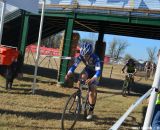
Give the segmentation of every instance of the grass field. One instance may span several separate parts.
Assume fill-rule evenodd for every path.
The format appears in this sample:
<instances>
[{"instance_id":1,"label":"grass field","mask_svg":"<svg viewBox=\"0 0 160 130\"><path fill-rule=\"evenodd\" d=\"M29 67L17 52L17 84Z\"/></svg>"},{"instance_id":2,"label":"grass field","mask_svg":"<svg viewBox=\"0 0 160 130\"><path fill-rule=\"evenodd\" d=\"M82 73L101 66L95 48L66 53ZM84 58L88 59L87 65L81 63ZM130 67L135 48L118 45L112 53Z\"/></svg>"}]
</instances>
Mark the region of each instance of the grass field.
<instances>
[{"instance_id":1,"label":"grass field","mask_svg":"<svg viewBox=\"0 0 160 130\"><path fill-rule=\"evenodd\" d=\"M33 70L29 69L24 72L24 77L18 80L16 79L13 85L13 89L8 91L4 89L5 79L2 77L0 77L0 103L1 101L0 110L0 130L60 130L60 125L61 115L65 103L67 98L75 90L71 88L57 86L55 80L48 77L44 73L49 71L44 70L44 72L39 69L38 74L39 74L38 78L37 87L35 95L32 95L32 91L31 91L33 79ZM110 74L110 70L111 66L104 66L103 77L100 84L98 88L98 97L96 107L95 106L94 119L91 121L86 121L81 119L76 123L75 128L77 130L105 130L110 128L129 107L133 103L142 95L149 89L152 83L152 79L145 81L143 77L136 77L135 82L136 80L131 96L125 97L121 96L121 90L124 76L120 72L121 65L120 67L115 66L113 74L111 79L109 78ZM144 103L137 107L125 121L120 128L120 130L125 130L138 129L144 117L143 112L147 105L148 104ZM52 76L56 76L56 74L51 74Z\"/></svg>"}]
</instances>

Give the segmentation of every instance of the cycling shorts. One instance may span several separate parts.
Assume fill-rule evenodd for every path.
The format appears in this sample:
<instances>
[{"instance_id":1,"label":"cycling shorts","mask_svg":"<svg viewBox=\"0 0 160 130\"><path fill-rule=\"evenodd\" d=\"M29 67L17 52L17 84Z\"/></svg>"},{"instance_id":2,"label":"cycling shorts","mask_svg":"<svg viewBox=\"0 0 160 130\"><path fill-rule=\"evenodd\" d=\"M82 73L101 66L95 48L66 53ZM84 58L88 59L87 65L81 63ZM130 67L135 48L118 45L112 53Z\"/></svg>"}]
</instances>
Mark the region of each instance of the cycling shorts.
<instances>
[{"instance_id":1,"label":"cycling shorts","mask_svg":"<svg viewBox=\"0 0 160 130\"><path fill-rule=\"evenodd\" d=\"M82 74L86 74L88 77L88 79L93 77L95 75L96 71L94 71L90 69L89 70L86 66L86 69L85 67L81 73ZM96 87L98 85L100 77L98 77L97 80L94 81L91 85L91 87Z\"/></svg>"}]
</instances>

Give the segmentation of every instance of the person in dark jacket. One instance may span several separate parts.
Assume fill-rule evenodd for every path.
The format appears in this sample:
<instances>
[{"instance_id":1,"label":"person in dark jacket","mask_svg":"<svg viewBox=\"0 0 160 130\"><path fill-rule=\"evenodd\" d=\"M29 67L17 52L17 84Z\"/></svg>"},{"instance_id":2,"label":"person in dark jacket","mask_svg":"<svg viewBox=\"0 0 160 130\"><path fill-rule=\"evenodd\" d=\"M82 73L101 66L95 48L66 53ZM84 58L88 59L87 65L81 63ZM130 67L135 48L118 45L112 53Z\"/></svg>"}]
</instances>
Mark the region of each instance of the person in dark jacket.
<instances>
[{"instance_id":1,"label":"person in dark jacket","mask_svg":"<svg viewBox=\"0 0 160 130\"><path fill-rule=\"evenodd\" d=\"M6 89L12 89L12 85L14 80L17 76L21 74L21 67L19 57L18 60L16 59L13 61L11 65L7 66L6 73Z\"/></svg>"}]
</instances>

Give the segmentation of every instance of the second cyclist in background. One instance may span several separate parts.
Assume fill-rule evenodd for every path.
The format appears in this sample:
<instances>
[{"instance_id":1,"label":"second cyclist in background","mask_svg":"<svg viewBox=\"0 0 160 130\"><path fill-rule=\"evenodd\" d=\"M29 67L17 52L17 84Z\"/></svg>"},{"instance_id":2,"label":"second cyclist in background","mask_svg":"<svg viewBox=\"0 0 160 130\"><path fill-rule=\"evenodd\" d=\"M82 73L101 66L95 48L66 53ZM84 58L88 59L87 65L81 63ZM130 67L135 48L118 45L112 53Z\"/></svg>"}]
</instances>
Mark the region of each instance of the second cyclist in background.
<instances>
[{"instance_id":1,"label":"second cyclist in background","mask_svg":"<svg viewBox=\"0 0 160 130\"><path fill-rule=\"evenodd\" d=\"M96 92L96 87L99 81L99 78L101 74L101 66L99 57L95 54L93 52L93 45L90 43L84 42L86 43L83 43L80 49L80 55L75 59L75 63L72 65L67 74L65 78L66 80L70 77L71 77L74 72L74 71L77 67L81 61L85 64L85 67L80 76L80 80L78 82L78 88L81 82L84 82L86 84L88 84L90 90L89 95L89 103L90 107L88 116L87 117L88 120L92 119L94 109L96 101L97 91Z\"/></svg>"},{"instance_id":2,"label":"second cyclist in background","mask_svg":"<svg viewBox=\"0 0 160 130\"><path fill-rule=\"evenodd\" d=\"M134 82L134 76L137 71L135 62L131 57L127 62L122 69L122 72L125 73L126 73L125 78L126 81L128 77L129 72L131 74L133 74L132 77L132 82ZM128 89L128 92L130 92L130 86Z\"/></svg>"}]
</instances>

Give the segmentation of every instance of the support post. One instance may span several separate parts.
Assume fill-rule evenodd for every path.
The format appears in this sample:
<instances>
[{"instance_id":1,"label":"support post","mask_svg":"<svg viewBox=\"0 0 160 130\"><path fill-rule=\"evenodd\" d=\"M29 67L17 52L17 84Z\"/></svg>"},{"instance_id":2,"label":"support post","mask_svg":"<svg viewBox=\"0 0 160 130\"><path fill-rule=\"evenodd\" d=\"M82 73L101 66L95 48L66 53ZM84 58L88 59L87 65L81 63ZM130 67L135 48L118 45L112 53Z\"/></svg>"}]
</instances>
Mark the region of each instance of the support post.
<instances>
[{"instance_id":1,"label":"support post","mask_svg":"<svg viewBox=\"0 0 160 130\"><path fill-rule=\"evenodd\" d=\"M103 63L104 59L106 46L106 44L107 43L103 42L104 34L103 32L100 32L98 37L98 41L96 42L95 49L95 53L99 56L101 63L101 67L103 71L103 67L104 61Z\"/></svg>"},{"instance_id":2,"label":"support post","mask_svg":"<svg viewBox=\"0 0 160 130\"><path fill-rule=\"evenodd\" d=\"M20 41L20 45L18 45L18 47L20 51L20 56L19 58L20 62L19 60L20 64L21 68L22 67L24 62L25 50L27 42L28 31L29 25L29 17L30 16L26 15L25 11L21 12L23 13L22 18L22 20L21 24L22 22L21 29Z\"/></svg>"},{"instance_id":3,"label":"support post","mask_svg":"<svg viewBox=\"0 0 160 130\"><path fill-rule=\"evenodd\" d=\"M72 36L73 33L74 19L70 18L67 20L67 23L65 33L64 43L63 45L62 56L69 56L71 48ZM60 84L64 84L65 80L65 76L67 72L68 68L69 61L61 59L59 72L58 77L58 81Z\"/></svg>"}]
</instances>

